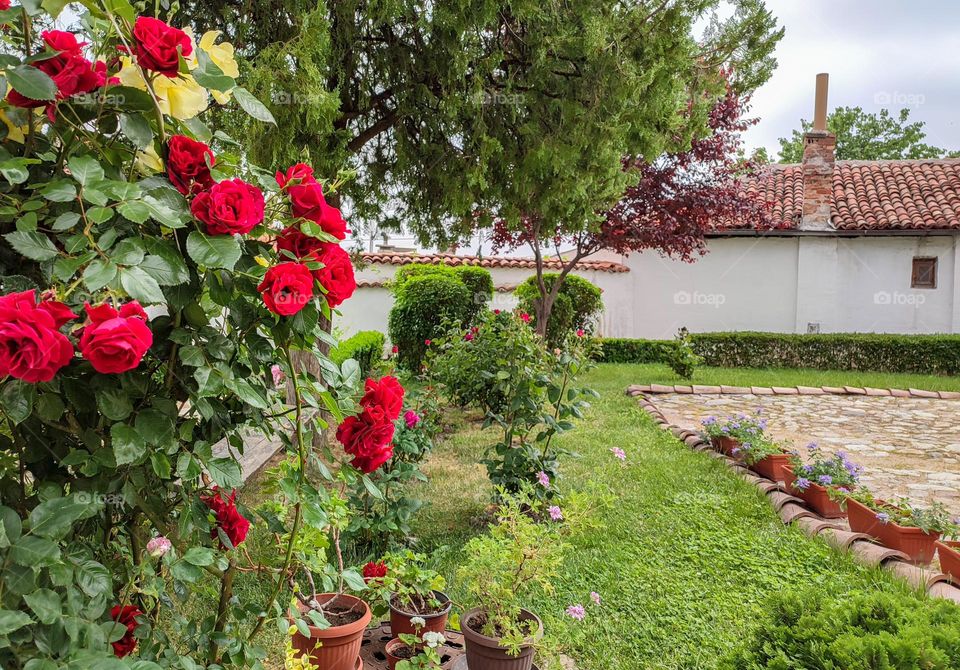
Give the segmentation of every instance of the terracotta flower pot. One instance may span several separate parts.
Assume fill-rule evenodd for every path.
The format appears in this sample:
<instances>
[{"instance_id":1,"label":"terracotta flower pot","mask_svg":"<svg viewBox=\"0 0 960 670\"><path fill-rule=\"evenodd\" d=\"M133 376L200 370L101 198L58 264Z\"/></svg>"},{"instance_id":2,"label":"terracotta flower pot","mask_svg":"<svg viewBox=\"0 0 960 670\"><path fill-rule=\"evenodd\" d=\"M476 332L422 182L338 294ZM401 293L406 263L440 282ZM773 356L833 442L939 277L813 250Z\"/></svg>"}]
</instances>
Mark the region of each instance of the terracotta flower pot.
<instances>
[{"instance_id":1,"label":"terracotta flower pot","mask_svg":"<svg viewBox=\"0 0 960 670\"><path fill-rule=\"evenodd\" d=\"M389 670L394 670L397 663L401 660L405 660L407 656L398 656L394 654L398 649L407 647L406 643L398 638L395 638L386 643L384 650L387 660Z\"/></svg>"},{"instance_id":2,"label":"terracotta flower pot","mask_svg":"<svg viewBox=\"0 0 960 670\"><path fill-rule=\"evenodd\" d=\"M714 449L726 455L731 455L732 450L740 445L740 442L734 438L723 436L713 436L711 439L711 443Z\"/></svg>"},{"instance_id":3,"label":"terracotta flower pot","mask_svg":"<svg viewBox=\"0 0 960 670\"><path fill-rule=\"evenodd\" d=\"M395 638L402 634L419 634L411 622L412 618L419 617L425 620L426 624L419 629L420 636L425 632L437 632L441 633L445 631L448 618L452 605L448 596L440 591L433 591L434 597L445 605L441 612L430 614L421 614L405 611L395 606L391 599L390 610L390 617L391 633Z\"/></svg>"},{"instance_id":4,"label":"terracotta flower pot","mask_svg":"<svg viewBox=\"0 0 960 670\"><path fill-rule=\"evenodd\" d=\"M355 607L362 610L363 614L360 618L352 622L323 629L308 624L311 637L306 637L298 632L293 633L291 642L298 655L307 654L314 665L325 670L354 670L363 665L358 665L360 649L364 630L372 617L369 607L365 602L353 596L340 594L316 594L314 598L322 605L336 597L338 604L346 608ZM308 611L304 605L298 604L302 613Z\"/></svg>"},{"instance_id":5,"label":"terracotta flower pot","mask_svg":"<svg viewBox=\"0 0 960 670\"><path fill-rule=\"evenodd\" d=\"M789 466L784 473L786 478L784 481L787 492L802 499L812 509L823 518L845 518L847 513L840 503L830 498L828 489L818 484L812 483L805 489L799 489L793 485L797 478Z\"/></svg>"},{"instance_id":6,"label":"terracotta flower pot","mask_svg":"<svg viewBox=\"0 0 960 670\"><path fill-rule=\"evenodd\" d=\"M786 454L774 454L765 457L750 466L750 469L767 478L775 482L785 482L787 479L787 472L790 467L790 456Z\"/></svg>"},{"instance_id":7,"label":"terracotta flower pot","mask_svg":"<svg viewBox=\"0 0 960 670\"><path fill-rule=\"evenodd\" d=\"M500 646L498 639L486 636L474 630L470 625L472 618L483 612L483 608L475 608L465 613L461 618L461 631L464 637L467 666L472 670L530 670L533 665L535 651L532 645L522 647L519 656L510 656L506 649ZM534 614L524 609L520 611L522 619L534 622L536 630L531 636L532 641L539 640L543 634L543 628L541 620Z\"/></svg>"},{"instance_id":8,"label":"terracotta flower pot","mask_svg":"<svg viewBox=\"0 0 960 670\"><path fill-rule=\"evenodd\" d=\"M899 525L891 521L885 523L877 518L877 512L853 499L847 498L847 505L849 521L852 530L872 535L889 548L901 551L909 556L913 562L925 564L932 561L936 548L936 542L941 534L937 532L926 532L918 528ZM883 506L883 501L876 501Z\"/></svg>"},{"instance_id":9,"label":"terracotta flower pot","mask_svg":"<svg viewBox=\"0 0 960 670\"><path fill-rule=\"evenodd\" d=\"M960 583L960 542L940 540L936 542L937 551L941 570L945 573L949 575L954 582Z\"/></svg>"}]
</instances>

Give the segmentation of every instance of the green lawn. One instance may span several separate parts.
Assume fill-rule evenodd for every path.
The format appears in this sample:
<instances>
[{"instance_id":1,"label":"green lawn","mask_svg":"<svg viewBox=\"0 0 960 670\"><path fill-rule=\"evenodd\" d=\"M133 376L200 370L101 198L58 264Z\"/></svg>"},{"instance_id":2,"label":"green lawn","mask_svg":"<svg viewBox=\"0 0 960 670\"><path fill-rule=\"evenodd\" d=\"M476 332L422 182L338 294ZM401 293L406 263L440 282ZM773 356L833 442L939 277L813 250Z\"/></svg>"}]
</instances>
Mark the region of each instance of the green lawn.
<instances>
[{"instance_id":1,"label":"green lawn","mask_svg":"<svg viewBox=\"0 0 960 670\"><path fill-rule=\"evenodd\" d=\"M587 670L715 669L719 658L749 636L769 596L794 585L815 585L836 593L879 588L905 591L907 587L882 572L857 566L849 557L782 524L764 497L713 459L691 451L657 428L623 391L630 383L674 382L664 367L606 364L591 372L588 382L601 393L583 424L563 438L565 446L581 454L564 462L562 489L609 491L616 503L594 514L601 531L576 542L554 594L538 596L530 605L543 618L550 638ZM441 566L452 576L463 542L481 530L491 493L483 468L476 463L483 447L495 438L478 429L478 418L454 413L455 431L438 445L426 469L432 480L420 492L430 503L417 519L420 548L441 551ZM915 385L903 377L798 371L734 371L702 370L698 381L707 383ZM578 623L562 614L569 603L588 604L591 590L603 596L602 608L589 607L586 620ZM622 466L608 451L615 446L627 450L627 466ZM455 600L463 596L454 580L448 589ZM932 388L931 380L948 381L932 377L917 385Z\"/></svg>"},{"instance_id":2,"label":"green lawn","mask_svg":"<svg viewBox=\"0 0 960 670\"><path fill-rule=\"evenodd\" d=\"M628 384L646 384L655 383L668 385L685 384L748 386L850 386L884 388L915 388L929 390L960 391L960 376L946 376L871 372L859 371L829 371L809 369L769 368L762 369L701 367L696 370L692 381L682 379L664 364L649 364L619 365L611 364L605 369L622 369L630 371L625 379Z\"/></svg>"}]
</instances>

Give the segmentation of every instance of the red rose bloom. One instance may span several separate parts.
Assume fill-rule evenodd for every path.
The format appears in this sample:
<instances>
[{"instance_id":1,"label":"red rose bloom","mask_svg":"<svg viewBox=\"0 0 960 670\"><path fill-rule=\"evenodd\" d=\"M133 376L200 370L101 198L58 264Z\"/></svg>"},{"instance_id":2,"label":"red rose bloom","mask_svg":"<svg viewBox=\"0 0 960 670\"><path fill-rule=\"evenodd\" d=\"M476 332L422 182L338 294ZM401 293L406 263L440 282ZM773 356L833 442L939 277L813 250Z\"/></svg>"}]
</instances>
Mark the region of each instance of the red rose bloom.
<instances>
[{"instance_id":1,"label":"red rose bloom","mask_svg":"<svg viewBox=\"0 0 960 670\"><path fill-rule=\"evenodd\" d=\"M387 419L394 422L399 416L402 408L404 389L396 377L390 376L384 376L379 381L368 378L365 383L365 393L360 402L361 406L367 409L378 407L382 408Z\"/></svg>"},{"instance_id":2,"label":"red rose bloom","mask_svg":"<svg viewBox=\"0 0 960 670\"><path fill-rule=\"evenodd\" d=\"M191 204L191 210L194 216L205 224L207 232L211 235L231 234L246 234L264 219L264 197L259 189L239 179L233 179L216 183L208 190L197 195Z\"/></svg>"},{"instance_id":3,"label":"red rose bloom","mask_svg":"<svg viewBox=\"0 0 960 670\"><path fill-rule=\"evenodd\" d=\"M180 55L187 59L192 53L192 45L187 33L156 18L141 16L135 22L133 33L134 46L133 51L139 65L144 68L174 78L178 76Z\"/></svg>"},{"instance_id":4,"label":"red rose bloom","mask_svg":"<svg viewBox=\"0 0 960 670\"><path fill-rule=\"evenodd\" d=\"M229 498L223 498L221 490L215 486L213 495L201 496L201 501L211 509L216 519L216 527L211 530L211 537L215 539L219 537L217 528L221 529L231 543L232 547L236 547L246 539L251 523L239 513L235 503L236 490L231 491ZM223 544L221 539L221 548Z\"/></svg>"},{"instance_id":5,"label":"red rose bloom","mask_svg":"<svg viewBox=\"0 0 960 670\"><path fill-rule=\"evenodd\" d=\"M362 571L362 575L365 579L384 578L387 574L387 567L384 561L376 562L371 561L364 565Z\"/></svg>"},{"instance_id":6,"label":"red rose bloom","mask_svg":"<svg viewBox=\"0 0 960 670\"><path fill-rule=\"evenodd\" d=\"M67 365L73 357L74 348L70 341L59 329L68 321L77 317L65 304L50 300L44 300L37 304L34 290L0 296L0 377L8 375L29 383L47 382L51 380L61 368Z\"/></svg>"},{"instance_id":7,"label":"red rose bloom","mask_svg":"<svg viewBox=\"0 0 960 670\"><path fill-rule=\"evenodd\" d=\"M49 50L57 53L52 57L37 61L32 65L45 73L53 80L57 88L56 101L64 100L78 94L89 92L103 85L105 81L105 65L92 63L83 56L82 49L85 43L79 43L72 33L56 30L42 32L42 37ZM35 100L28 98L11 88L7 96L7 101L12 105L24 108L47 107L48 116L52 117L57 103L47 100Z\"/></svg>"},{"instance_id":8,"label":"red rose bloom","mask_svg":"<svg viewBox=\"0 0 960 670\"><path fill-rule=\"evenodd\" d=\"M0 11L5 11L9 9L10 9L10 0L0 0Z\"/></svg>"},{"instance_id":9,"label":"red rose bloom","mask_svg":"<svg viewBox=\"0 0 960 670\"><path fill-rule=\"evenodd\" d=\"M395 428L393 422L386 415L381 407L366 408L359 416L347 417L338 428L336 436L344 447L345 452L353 456L351 464L363 472L368 474L374 471L392 457L393 451L392 441Z\"/></svg>"},{"instance_id":10,"label":"red rose bloom","mask_svg":"<svg viewBox=\"0 0 960 670\"><path fill-rule=\"evenodd\" d=\"M119 374L136 368L153 342L152 332L146 324L147 315L137 301L132 301L123 305L119 311L106 303L93 307L85 305L88 321L84 327L80 338L79 349L84 358L88 360L96 371L103 374Z\"/></svg>"},{"instance_id":11,"label":"red rose bloom","mask_svg":"<svg viewBox=\"0 0 960 670\"><path fill-rule=\"evenodd\" d=\"M173 135L168 142L167 174L170 181L181 194L188 195L209 189L214 185L209 166L214 164L215 158L211 149L205 144L183 135Z\"/></svg>"},{"instance_id":12,"label":"red rose bloom","mask_svg":"<svg viewBox=\"0 0 960 670\"><path fill-rule=\"evenodd\" d=\"M285 251L297 259L305 259L310 256L313 252L320 250L324 243L320 240L305 234L300 230L298 226L289 226L281 232L276 241L276 245L278 252ZM286 253L280 256L287 257Z\"/></svg>"},{"instance_id":13,"label":"red rose bloom","mask_svg":"<svg viewBox=\"0 0 960 670\"><path fill-rule=\"evenodd\" d=\"M320 206L318 218L307 217L316 223L327 233L340 240L344 239L348 231L346 222L343 217L340 210L325 203Z\"/></svg>"},{"instance_id":14,"label":"red rose bloom","mask_svg":"<svg viewBox=\"0 0 960 670\"><path fill-rule=\"evenodd\" d=\"M314 270L313 275L326 291L326 299L331 308L336 307L351 297L356 288L356 284L353 266L349 254L337 244L329 243L321 243L319 249L309 258L323 263L324 267Z\"/></svg>"},{"instance_id":15,"label":"red rose bloom","mask_svg":"<svg viewBox=\"0 0 960 670\"><path fill-rule=\"evenodd\" d=\"M322 187L316 180L310 167L301 162L287 169L286 173L276 172L276 179L279 186L289 195L294 217L305 218L315 222L327 233L341 240L345 238L347 227L339 209L331 206L325 200Z\"/></svg>"},{"instance_id":16,"label":"red rose bloom","mask_svg":"<svg viewBox=\"0 0 960 670\"><path fill-rule=\"evenodd\" d=\"M123 626L127 629L122 638L112 643L115 655L119 658L124 657L132 653L137 643L134 632L139 625L135 618L144 614L135 606L125 606L115 605L111 610L110 614L112 619Z\"/></svg>"},{"instance_id":17,"label":"red rose bloom","mask_svg":"<svg viewBox=\"0 0 960 670\"><path fill-rule=\"evenodd\" d=\"M313 171L311 167L303 163L297 163L287 169L286 173L276 172L276 180L280 188L283 189L290 185L294 185L297 183L316 183Z\"/></svg>"},{"instance_id":18,"label":"red rose bloom","mask_svg":"<svg viewBox=\"0 0 960 670\"><path fill-rule=\"evenodd\" d=\"M314 277L305 265L294 262L285 262L269 268L257 289L261 294L268 309L272 312L281 316L290 316L302 310L313 297L313 289Z\"/></svg>"}]
</instances>

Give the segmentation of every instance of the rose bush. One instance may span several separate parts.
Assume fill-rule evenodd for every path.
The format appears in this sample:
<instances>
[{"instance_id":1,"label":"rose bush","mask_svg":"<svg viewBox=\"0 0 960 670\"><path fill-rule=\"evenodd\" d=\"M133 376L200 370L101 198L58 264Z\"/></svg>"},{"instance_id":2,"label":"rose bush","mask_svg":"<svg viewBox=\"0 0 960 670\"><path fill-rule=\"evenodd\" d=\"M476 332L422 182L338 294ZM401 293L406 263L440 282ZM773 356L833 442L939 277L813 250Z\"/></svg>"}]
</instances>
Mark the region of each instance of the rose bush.
<instances>
[{"instance_id":1,"label":"rose bush","mask_svg":"<svg viewBox=\"0 0 960 670\"><path fill-rule=\"evenodd\" d=\"M288 607L303 584L330 591L364 587L360 574L344 566L336 542L352 517L345 493L359 485L377 490L368 474L392 458L394 425L402 408L403 388L392 378L363 382L356 360L335 363L318 351L317 342L336 343L323 324L356 287L348 254L337 245L348 229L340 212L325 201L324 188L305 164L275 173L249 164L229 137L213 133L197 115L213 104L236 104L266 124L273 120L266 108L237 83L233 49L210 32L195 43L193 36L161 18L138 17L127 0L85 1L79 22L89 34L36 30L51 22L38 2L0 6L3 78L0 137L0 462L13 464L0 469L0 667L21 670L257 668L266 656L256 640L268 622L286 632ZM281 439L287 456L275 471L277 496L257 510L246 509L237 490L243 478L237 457L250 430ZM244 545L257 532L278 542L272 564L252 561ZM314 437L329 421L338 421L344 449L314 448ZM234 579L264 581L255 600L234 597ZM322 626L323 610L310 612L312 623Z\"/></svg>"}]
</instances>

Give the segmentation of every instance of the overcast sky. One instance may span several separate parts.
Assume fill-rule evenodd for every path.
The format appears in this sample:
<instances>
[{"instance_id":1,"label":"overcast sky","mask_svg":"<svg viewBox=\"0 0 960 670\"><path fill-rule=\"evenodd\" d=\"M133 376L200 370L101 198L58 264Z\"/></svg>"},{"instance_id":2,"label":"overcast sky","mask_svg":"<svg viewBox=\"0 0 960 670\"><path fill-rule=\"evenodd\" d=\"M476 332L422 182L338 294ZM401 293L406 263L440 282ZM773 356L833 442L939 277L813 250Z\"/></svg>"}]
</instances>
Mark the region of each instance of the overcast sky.
<instances>
[{"instance_id":1,"label":"overcast sky","mask_svg":"<svg viewBox=\"0 0 960 670\"><path fill-rule=\"evenodd\" d=\"M745 136L747 148L766 147L774 159L779 148L777 138L788 136L803 118L812 119L816 73L830 73L829 107L858 106L871 113L885 106L893 110L910 107L912 119L926 122L927 142L945 149L960 149L960 0L766 0L767 5L786 32L776 51L778 65L770 80L753 95L752 115L761 119Z\"/></svg>"}]
</instances>

